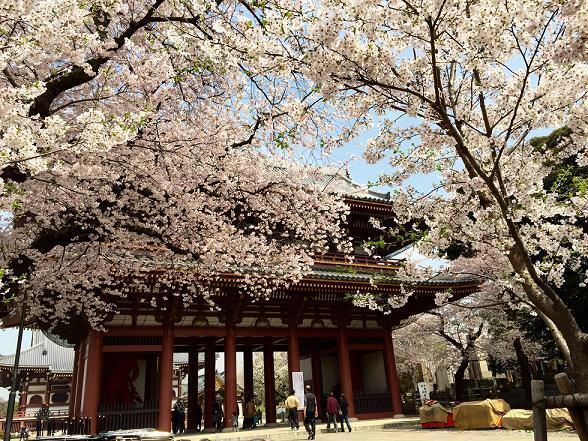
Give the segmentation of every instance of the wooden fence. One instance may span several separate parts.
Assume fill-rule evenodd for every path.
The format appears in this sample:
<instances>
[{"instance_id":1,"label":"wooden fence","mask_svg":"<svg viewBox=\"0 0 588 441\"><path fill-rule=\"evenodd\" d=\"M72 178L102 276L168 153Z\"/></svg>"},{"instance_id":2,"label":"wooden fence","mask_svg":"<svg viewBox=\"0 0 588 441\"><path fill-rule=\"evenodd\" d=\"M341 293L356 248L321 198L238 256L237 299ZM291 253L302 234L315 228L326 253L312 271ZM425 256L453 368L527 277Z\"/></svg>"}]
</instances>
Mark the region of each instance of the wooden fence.
<instances>
[{"instance_id":1,"label":"wooden fence","mask_svg":"<svg viewBox=\"0 0 588 441\"><path fill-rule=\"evenodd\" d=\"M135 404L118 403L104 404L100 406L99 414L98 427L99 431L109 431L123 429L148 428L157 428L158 408L156 401L142 403L139 407Z\"/></svg>"},{"instance_id":2,"label":"wooden fence","mask_svg":"<svg viewBox=\"0 0 588 441\"><path fill-rule=\"evenodd\" d=\"M62 416L52 417L47 421L41 422L40 430L46 435L50 433L55 434L80 435L90 434L90 426L91 418L87 417L77 418L71 418ZM16 417L12 422L10 429L10 433L18 433L23 426L28 428L31 434L36 434L38 420L34 417ZM6 429L5 425L6 421L1 419L0 424L0 432L4 432Z\"/></svg>"},{"instance_id":3,"label":"wooden fence","mask_svg":"<svg viewBox=\"0 0 588 441\"><path fill-rule=\"evenodd\" d=\"M545 396L544 382L541 380L532 380L533 421L534 425L534 441L547 441L547 430L546 409L566 408L568 409L578 436L581 441L588 441L588 393L573 393L573 388L567 374L559 373L554 378L559 389L563 395L551 396Z\"/></svg>"},{"instance_id":4,"label":"wooden fence","mask_svg":"<svg viewBox=\"0 0 588 441\"><path fill-rule=\"evenodd\" d=\"M390 395L387 390L377 391L354 390L353 395L356 414L383 413L390 412L392 411L392 407Z\"/></svg>"}]
</instances>

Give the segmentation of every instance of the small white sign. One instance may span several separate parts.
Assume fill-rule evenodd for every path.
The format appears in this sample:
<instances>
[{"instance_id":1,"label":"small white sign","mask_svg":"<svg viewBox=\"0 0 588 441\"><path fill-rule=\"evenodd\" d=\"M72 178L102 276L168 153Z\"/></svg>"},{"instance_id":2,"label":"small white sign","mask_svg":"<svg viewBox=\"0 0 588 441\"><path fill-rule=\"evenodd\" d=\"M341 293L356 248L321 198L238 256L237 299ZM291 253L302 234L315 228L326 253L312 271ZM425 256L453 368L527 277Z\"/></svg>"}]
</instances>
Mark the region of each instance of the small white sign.
<instances>
[{"instance_id":1,"label":"small white sign","mask_svg":"<svg viewBox=\"0 0 588 441\"><path fill-rule=\"evenodd\" d=\"M293 389L297 398L299 399L300 403L298 410L304 410L304 385L303 372L291 372Z\"/></svg>"},{"instance_id":2,"label":"small white sign","mask_svg":"<svg viewBox=\"0 0 588 441\"><path fill-rule=\"evenodd\" d=\"M419 382L417 385L419 394L422 401L423 400L428 400L430 399L430 395L431 389L429 385L429 383L423 382Z\"/></svg>"}]
</instances>

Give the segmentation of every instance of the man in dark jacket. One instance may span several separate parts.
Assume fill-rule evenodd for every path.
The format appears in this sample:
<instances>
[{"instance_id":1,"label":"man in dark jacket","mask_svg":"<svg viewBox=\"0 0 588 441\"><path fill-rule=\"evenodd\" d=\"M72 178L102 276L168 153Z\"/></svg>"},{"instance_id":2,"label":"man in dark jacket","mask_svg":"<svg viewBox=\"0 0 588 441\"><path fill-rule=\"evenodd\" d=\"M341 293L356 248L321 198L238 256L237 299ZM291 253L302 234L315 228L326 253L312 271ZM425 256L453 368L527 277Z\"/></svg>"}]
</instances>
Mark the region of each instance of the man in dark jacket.
<instances>
[{"instance_id":1,"label":"man in dark jacket","mask_svg":"<svg viewBox=\"0 0 588 441\"><path fill-rule=\"evenodd\" d=\"M331 430L330 429L331 423L333 424L336 434L338 431L336 416L338 412L339 408L339 404L333 394L332 391L327 399L327 431Z\"/></svg>"},{"instance_id":2,"label":"man in dark jacket","mask_svg":"<svg viewBox=\"0 0 588 441\"><path fill-rule=\"evenodd\" d=\"M317 410L317 403L316 396L312 393L309 385L305 386L304 407L304 424L307 431L309 440L314 440L316 432L316 419L318 415Z\"/></svg>"},{"instance_id":3,"label":"man in dark jacket","mask_svg":"<svg viewBox=\"0 0 588 441\"><path fill-rule=\"evenodd\" d=\"M340 418L341 420L341 431L344 432L344 426L343 424L345 421L349 432L352 430L349 421L349 417L348 413L349 409L349 404L344 393L342 393L340 397L340 401L339 405L341 412Z\"/></svg>"}]
</instances>

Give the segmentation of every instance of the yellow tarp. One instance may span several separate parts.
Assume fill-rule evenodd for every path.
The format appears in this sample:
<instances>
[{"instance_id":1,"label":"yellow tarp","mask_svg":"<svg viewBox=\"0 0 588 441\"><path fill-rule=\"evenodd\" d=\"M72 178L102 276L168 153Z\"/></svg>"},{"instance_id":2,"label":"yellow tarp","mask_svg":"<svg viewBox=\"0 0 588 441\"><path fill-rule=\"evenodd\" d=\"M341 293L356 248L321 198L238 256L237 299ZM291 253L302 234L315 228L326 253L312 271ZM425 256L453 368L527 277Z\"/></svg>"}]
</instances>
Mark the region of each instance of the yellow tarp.
<instances>
[{"instance_id":1,"label":"yellow tarp","mask_svg":"<svg viewBox=\"0 0 588 441\"><path fill-rule=\"evenodd\" d=\"M420 423L439 422L443 423L447 423L448 413L450 413L451 409L441 405L440 403L435 403L431 405L425 405L419 408Z\"/></svg>"},{"instance_id":2,"label":"yellow tarp","mask_svg":"<svg viewBox=\"0 0 588 441\"><path fill-rule=\"evenodd\" d=\"M533 430L533 412L530 410L518 409L514 409L503 416L502 423L503 427L510 430ZM573 425L572 420L567 409L547 409L546 414L547 426L548 430L558 430L573 429Z\"/></svg>"},{"instance_id":3,"label":"yellow tarp","mask_svg":"<svg viewBox=\"0 0 588 441\"><path fill-rule=\"evenodd\" d=\"M455 427L462 430L473 429L484 429L501 427L501 417L511 410L509 405L503 399L485 399L487 400L463 403L453 408Z\"/></svg>"}]
</instances>

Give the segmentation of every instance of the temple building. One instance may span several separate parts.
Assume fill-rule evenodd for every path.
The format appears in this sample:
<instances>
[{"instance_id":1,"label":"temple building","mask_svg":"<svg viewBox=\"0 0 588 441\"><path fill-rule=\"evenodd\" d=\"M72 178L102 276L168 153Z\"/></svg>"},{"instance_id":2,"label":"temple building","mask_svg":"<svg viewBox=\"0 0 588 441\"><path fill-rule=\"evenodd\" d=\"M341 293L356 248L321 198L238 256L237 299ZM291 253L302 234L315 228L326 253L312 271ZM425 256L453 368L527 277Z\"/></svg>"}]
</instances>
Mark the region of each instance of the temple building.
<instances>
[{"instance_id":1,"label":"temple building","mask_svg":"<svg viewBox=\"0 0 588 441\"><path fill-rule=\"evenodd\" d=\"M218 278L219 293L212 299L219 308L212 310L202 299L185 306L181 302L163 312L152 308L149 303L134 301L132 295L116 301L118 312L104 325L105 332L89 329L75 341L68 408L70 416L91 418L91 432L138 427L156 427L162 430L170 430L173 397L174 353L187 354L186 366L188 378L188 429L194 426L197 390L203 387L205 427L212 427L212 408L215 398L222 397L225 415L230 416L237 408L237 353L243 353L243 387L245 396L253 396L253 353L263 351L265 419L268 424L276 423L276 397L273 353L277 351L287 351L290 383L294 373L313 389L319 400L319 414L324 412L326 398L330 392L345 393L348 399L350 416L360 419L400 416L403 412L395 361L392 331L402 320L435 307L435 295L450 288L454 299L476 292L477 282L470 279L435 279L411 283L410 288L414 292L405 304L387 313L353 305L350 294L375 292L388 296L402 296L401 282L394 276L402 264L400 260L372 258L362 251L362 243L380 236L370 219L388 220L394 217L390 195L369 190L353 182L341 172L321 175L342 195L349 208L347 231L354 239L356 252L353 261L334 251L316 257L313 270L298 283L286 289L275 290L267 300L253 302L250 297L239 293L237 277L228 273ZM216 355L221 353L224 361L224 390L218 391L215 370ZM204 363L204 378L198 379L199 359ZM230 418L225 418L225 426L231 425Z\"/></svg>"}]
</instances>

